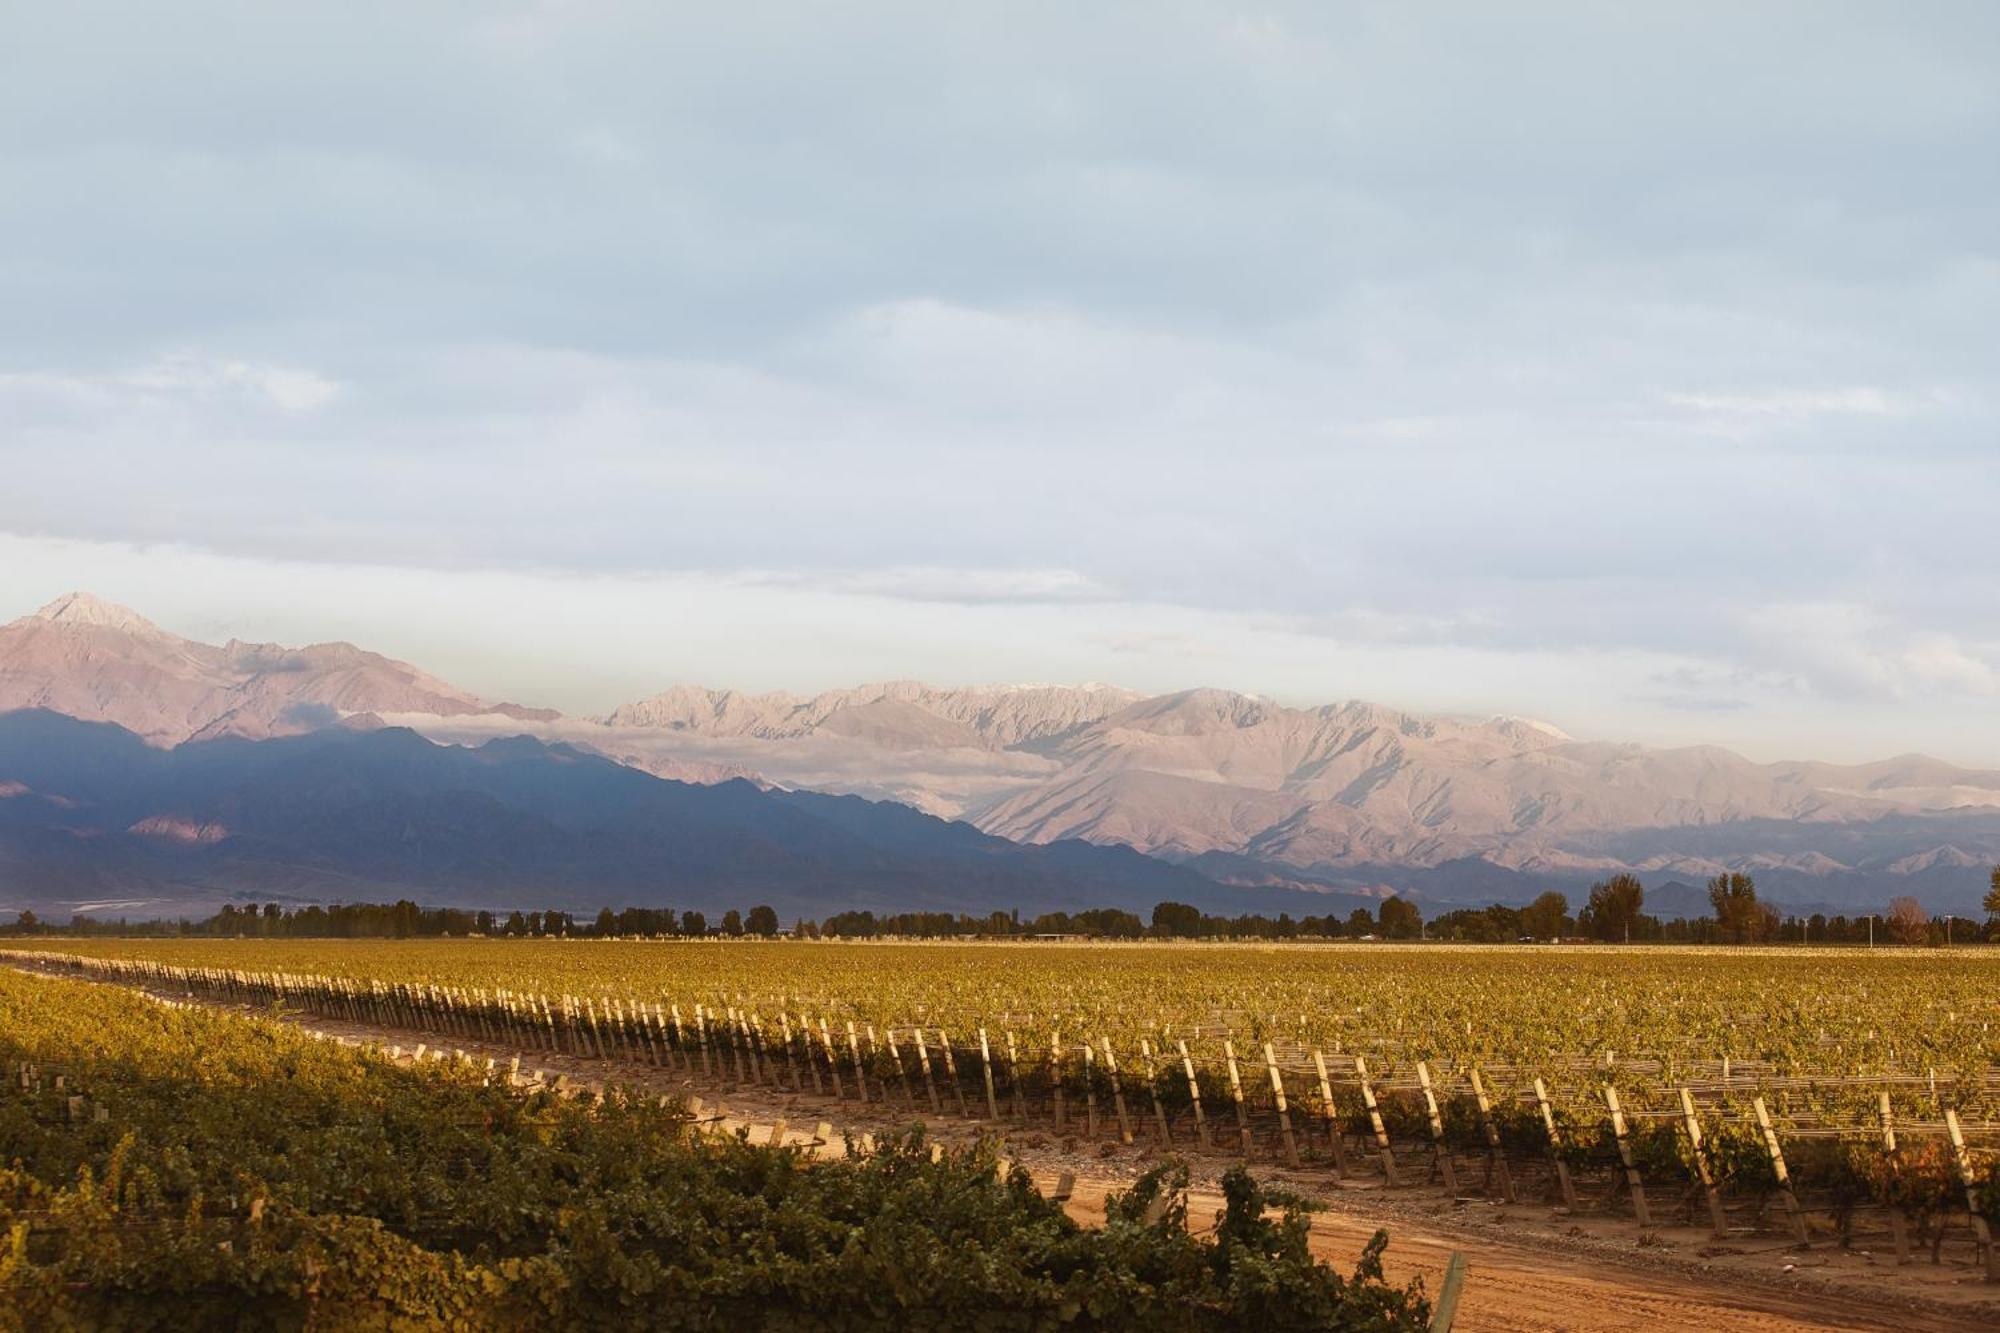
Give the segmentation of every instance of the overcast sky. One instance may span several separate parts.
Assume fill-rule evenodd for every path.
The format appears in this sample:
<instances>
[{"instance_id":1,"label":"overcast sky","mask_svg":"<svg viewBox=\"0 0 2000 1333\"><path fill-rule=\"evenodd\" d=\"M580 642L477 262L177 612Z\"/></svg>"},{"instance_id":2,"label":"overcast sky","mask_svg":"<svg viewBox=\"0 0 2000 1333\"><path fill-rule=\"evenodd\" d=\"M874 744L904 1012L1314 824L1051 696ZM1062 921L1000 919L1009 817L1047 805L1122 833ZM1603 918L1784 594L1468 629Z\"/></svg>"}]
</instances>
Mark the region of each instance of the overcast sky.
<instances>
[{"instance_id":1,"label":"overcast sky","mask_svg":"<svg viewBox=\"0 0 2000 1333\"><path fill-rule=\"evenodd\" d=\"M1758 756L1869 757L1915 749L2000 767L2000 5L1969 4L751 5L224 5L0 1L0 620L83 586L197 637L358 640L486 693L591 712L679 681L804 690L885 677L1225 685L1305 704L1359 696L1419 710L1528 713L1591 737L1727 744Z\"/></svg>"}]
</instances>

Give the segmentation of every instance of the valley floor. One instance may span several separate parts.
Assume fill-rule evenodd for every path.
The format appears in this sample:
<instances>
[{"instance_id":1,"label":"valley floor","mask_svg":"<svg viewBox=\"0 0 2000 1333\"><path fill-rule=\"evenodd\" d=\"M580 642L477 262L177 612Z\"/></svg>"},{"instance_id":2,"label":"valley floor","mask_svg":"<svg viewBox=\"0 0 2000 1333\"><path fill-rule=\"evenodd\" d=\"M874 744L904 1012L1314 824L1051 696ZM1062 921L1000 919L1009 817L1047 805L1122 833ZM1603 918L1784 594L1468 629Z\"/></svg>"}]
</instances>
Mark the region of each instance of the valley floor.
<instances>
[{"instance_id":1,"label":"valley floor","mask_svg":"<svg viewBox=\"0 0 2000 1333\"><path fill-rule=\"evenodd\" d=\"M1983 1330L2000 1326L2000 1291L1964 1266L1895 1265L1891 1256L1821 1244L1807 1249L1773 1235L1720 1246L1699 1228L1662 1226L1643 1235L1627 1220L1540 1206L1456 1199L1442 1189L1415 1185L1388 1193L1375 1184L1335 1181L1326 1172L1260 1168L1259 1178L1312 1197L1324 1209L1313 1218L1313 1251L1339 1269L1351 1268L1375 1229L1391 1232L1385 1267L1392 1282L1420 1273L1435 1294L1452 1251L1464 1252L1470 1268L1456 1328L1463 1330L1759 1330L1892 1329ZM787 1142L808 1143L816 1125L832 1125L827 1152L843 1152L842 1137L904 1128L912 1118L905 1109L750 1087L709 1086L678 1071L532 1052L452 1038L449 1047L479 1061L520 1059L523 1069L587 1085L610 1079L631 1087L703 1097L705 1115L762 1143L780 1125ZM1069 1212L1085 1223L1103 1219L1105 1194L1121 1190L1160 1158L1153 1150L1083 1142L1045 1127L1008 1126L1005 1152L1032 1172L1045 1193L1073 1176ZM387 1027L295 1015L290 1021L332 1039L404 1047L404 1059L435 1036ZM1222 1205L1216 1185L1230 1158L1191 1154L1190 1225L1200 1231ZM991 1131L991 1122L924 1116L932 1138L966 1144Z\"/></svg>"}]
</instances>

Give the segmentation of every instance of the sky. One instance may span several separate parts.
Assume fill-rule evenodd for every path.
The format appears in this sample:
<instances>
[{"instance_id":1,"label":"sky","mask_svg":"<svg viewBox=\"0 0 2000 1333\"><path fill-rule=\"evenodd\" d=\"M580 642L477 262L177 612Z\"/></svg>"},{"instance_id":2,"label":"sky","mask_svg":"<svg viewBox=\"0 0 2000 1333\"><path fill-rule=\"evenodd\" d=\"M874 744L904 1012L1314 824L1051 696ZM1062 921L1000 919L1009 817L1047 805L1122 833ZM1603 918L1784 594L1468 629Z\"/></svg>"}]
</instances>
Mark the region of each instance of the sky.
<instances>
[{"instance_id":1,"label":"sky","mask_svg":"<svg viewBox=\"0 0 2000 1333\"><path fill-rule=\"evenodd\" d=\"M483 693L588 714L679 682L802 691L886 678L1225 686L1303 704L1359 697L1418 711L1536 716L1584 737L1727 745L1758 757L1861 759L1915 750L2000 767L2000 8L1989 4L907 4L52 5L0 0L0 620L84 587L193 637L360 641Z\"/></svg>"}]
</instances>

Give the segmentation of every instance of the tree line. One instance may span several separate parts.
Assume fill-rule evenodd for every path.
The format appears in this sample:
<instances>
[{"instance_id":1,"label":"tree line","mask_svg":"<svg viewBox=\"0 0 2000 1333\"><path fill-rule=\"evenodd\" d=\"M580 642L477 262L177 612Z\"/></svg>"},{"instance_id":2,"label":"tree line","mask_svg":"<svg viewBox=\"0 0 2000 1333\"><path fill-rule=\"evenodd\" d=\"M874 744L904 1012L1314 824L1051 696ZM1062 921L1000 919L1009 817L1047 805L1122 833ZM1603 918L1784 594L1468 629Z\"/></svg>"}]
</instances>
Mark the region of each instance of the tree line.
<instances>
[{"instance_id":1,"label":"tree line","mask_svg":"<svg viewBox=\"0 0 2000 1333\"><path fill-rule=\"evenodd\" d=\"M1044 913L1024 920L1018 912L962 913L845 911L818 920L799 919L787 930L769 904L727 910L712 922L704 911L633 907L581 919L560 909L506 911L423 907L412 901L322 906L228 905L204 920L102 921L81 914L59 929L25 910L4 934L305 938L568 937L1026 938L1075 936L1115 939L1375 939L1492 942L1578 938L1614 942L1705 943L1858 943L1941 944L2000 940L2000 866L1983 901L1987 920L1930 915L1913 896L1896 897L1880 914L1788 916L1758 897L1753 876L1738 872L1719 873L1707 885L1711 916L1665 919L1644 912L1645 890L1637 876L1619 873L1592 885L1574 914L1564 892L1548 890L1524 907L1459 908L1426 919L1416 903L1396 895L1340 915L1212 915L1186 903L1160 902L1147 919L1117 907Z\"/></svg>"}]
</instances>

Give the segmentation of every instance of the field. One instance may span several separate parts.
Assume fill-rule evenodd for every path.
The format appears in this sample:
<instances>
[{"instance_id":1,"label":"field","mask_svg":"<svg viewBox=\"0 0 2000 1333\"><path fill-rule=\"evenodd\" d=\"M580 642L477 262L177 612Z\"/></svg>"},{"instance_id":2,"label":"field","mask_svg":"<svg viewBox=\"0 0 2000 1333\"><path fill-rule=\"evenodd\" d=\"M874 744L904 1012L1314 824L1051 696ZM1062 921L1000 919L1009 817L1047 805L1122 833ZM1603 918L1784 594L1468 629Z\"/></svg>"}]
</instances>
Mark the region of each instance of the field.
<instances>
[{"instance_id":1,"label":"field","mask_svg":"<svg viewBox=\"0 0 2000 1333\"><path fill-rule=\"evenodd\" d=\"M1310 1258L1298 1220L1269 1221L1259 1187L1239 1176L1214 1241L1187 1233L1184 1193L1166 1171L1110 1203L1107 1225L1083 1229L991 1151L936 1153L911 1134L856 1148L817 1137L758 1143L700 1126L681 1097L600 1096L501 1076L463 1061L411 1060L312 1036L288 1025L120 989L0 968L0 1227L0 1328L596 1328L862 1330L896 1327L1229 1329L1244 1326L1393 1330L1423 1327L1425 1302L1363 1273L1347 1280Z\"/></svg>"},{"instance_id":2,"label":"field","mask_svg":"<svg viewBox=\"0 0 2000 1333\"><path fill-rule=\"evenodd\" d=\"M1990 1229L2000 1214L2000 954L1986 951L1647 949L1577 948L451 940L429 941L92 940L48 945L88 974L212 1000L287 1009L432 1042L564 1060L613 1080L649 1070L712 1091L828 1098L849 1117L911 1115L999 1136L1054 1135L1062 1142L1242 1161L1301 1180L1554 1207L1561 1215L1653 1231L1694 1227L1735 1245L1751 1240L1885 1253L1977 1279L1995 1274Z\"/></svg>"}]
</instances>

